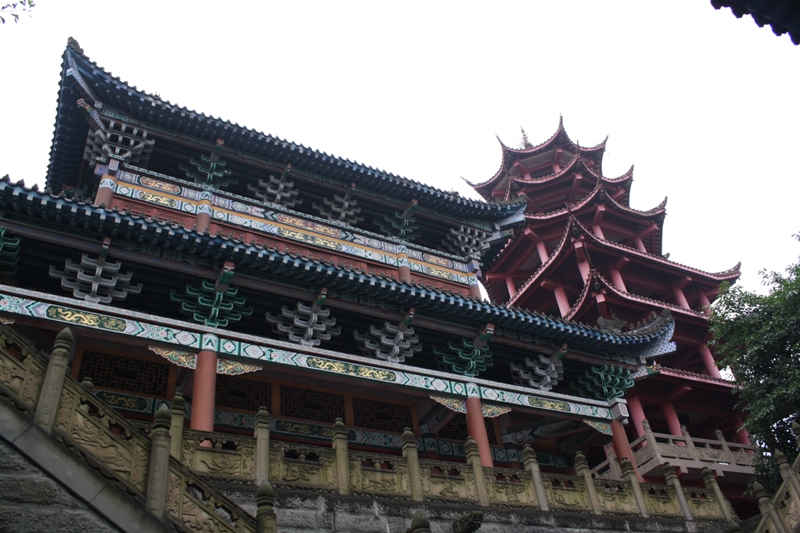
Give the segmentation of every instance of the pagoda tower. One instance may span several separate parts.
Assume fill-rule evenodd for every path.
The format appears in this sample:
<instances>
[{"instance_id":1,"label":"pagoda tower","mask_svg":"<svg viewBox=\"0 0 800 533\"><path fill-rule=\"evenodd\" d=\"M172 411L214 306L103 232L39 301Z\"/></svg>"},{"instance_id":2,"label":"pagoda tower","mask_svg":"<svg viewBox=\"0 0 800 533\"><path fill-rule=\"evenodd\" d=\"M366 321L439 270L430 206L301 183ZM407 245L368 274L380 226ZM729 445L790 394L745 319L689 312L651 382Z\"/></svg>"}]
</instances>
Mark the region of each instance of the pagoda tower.
<instances>
[{"instance_id":1,"label":"pagoda tower","mask_svg":"<svg viewBox=\"0 0 800 533\"><path fill-rule=\"evenodd\" d=\"M722 272L712 273L671 261L661 248L667 200L645 211L630 207L633 166L619 177L610 178L603 175L602 164L607 139L594 147L583 147L569 138L561 120L554 135L537 146L530 144L524 132L520 149L503 145L501 167L491 179L472 186L487 202L525 199L524 223L516 227L507 243L490 259L482 282L494 303L546 313L618 333L629 330L656 313L668 313L674 318L676 350L659 358L658 362L636 376L636 386L626 394L633 422L627 429L631 440L645 435L642 422L646 419L672 435L681 435L682 426L695 434L712 437L712 431L721 431L742 444L750 444L739 414L734 412L730 395L732 384L722 378L709 348L708 315L723 282L734 282L740 276L740 264Z\"/></svg>"}]
</instances>

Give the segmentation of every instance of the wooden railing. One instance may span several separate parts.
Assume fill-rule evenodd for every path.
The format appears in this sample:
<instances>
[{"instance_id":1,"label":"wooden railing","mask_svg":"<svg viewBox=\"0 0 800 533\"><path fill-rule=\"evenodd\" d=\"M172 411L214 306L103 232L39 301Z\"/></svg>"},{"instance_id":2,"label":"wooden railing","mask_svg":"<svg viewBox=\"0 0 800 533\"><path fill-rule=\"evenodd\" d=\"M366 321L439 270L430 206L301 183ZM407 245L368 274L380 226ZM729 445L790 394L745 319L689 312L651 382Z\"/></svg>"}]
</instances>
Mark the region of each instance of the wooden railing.
<instances>
[{"instance_id":1,"label":"wooden railing","mask_svg":"<svg viewBox=\"0 0 800 533\"><path fill-rule=\"evenodd\" d=\"M47 419L38 417L56 392L52 421L52 433L107 468L148 502L148 508L159 514L158 497L165 517L196 530L211 529L224 532L256 531L255 521L205 482L201 476L250 482L263 487L267 479L278 489L320 489L345 495L356 494L424 501L465 502L483 507L494 505L554 511L605 513L697 519L730 520L728 504L713 481L707 489L683 488L666 464L667 485L640 484L629 462L622 460L618 480L593 478L583 455L579 451L575 458L577 477L540 472L535 452L528 446L523 450L524 470L482 467L475 440L466 440L467 464L418 458L415 437L409 429L403 433L403 456L347 450L347 430L339 419L333 426L332 447L269 441L269 419L265 409L258 412L254 437L224 435L183 429L181 401L174 401L172 414L160 407L149 436L119 415L93 393L89 384L82 385L62 373L59 387L53 388L53 375L69 354L61 334L48 364L28 344L17 350L13 345L20 341L0 326L0 387L27 408L36 411L35 422L47 431ZM168 471L154 471L152 455L166 448ZM163 475L165 486L158 488L157 479Z\"/></svg>"}]
</instances>

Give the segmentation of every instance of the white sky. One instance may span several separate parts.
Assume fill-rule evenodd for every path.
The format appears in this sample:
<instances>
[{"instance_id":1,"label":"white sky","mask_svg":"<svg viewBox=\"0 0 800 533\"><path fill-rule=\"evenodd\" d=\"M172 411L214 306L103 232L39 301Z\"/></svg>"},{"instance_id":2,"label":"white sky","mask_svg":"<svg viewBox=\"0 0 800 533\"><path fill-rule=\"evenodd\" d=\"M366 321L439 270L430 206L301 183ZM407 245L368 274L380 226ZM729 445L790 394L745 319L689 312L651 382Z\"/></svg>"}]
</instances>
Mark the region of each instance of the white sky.
<instances>
[{"instance_id":1,"label":"white sky","mask_svg":"<svg viewBox=\"0 0 800 533\"><path fill-rule=\"evenodd\" d=\"M643 1L411 2L288 2L66 1L38 0L30 18L0 27L0 102L4 102L0 127L0 173L31 183L44 181L53 129L61 56L69 35L77 39L89 57L115 76L171 102L445 189L471 193L460 177L479 183L491 177L501 163L495 133L510 146L518 145L522 125L535 145L554 134L561 113L571 139L594 146L609 135L603 172L614 178L635 164L632 207L647 210L669 195L664 249L676 261L709 271L721 271L743 261L742 283L752 290L760 287L759 269L781 270L800 256L800 246L790 236L800 231L797 212L800 184L797 168L800 116L800 48L747 18L737 19L727 10L715 11L708 0Z\"/></svg>"}]
</instances>

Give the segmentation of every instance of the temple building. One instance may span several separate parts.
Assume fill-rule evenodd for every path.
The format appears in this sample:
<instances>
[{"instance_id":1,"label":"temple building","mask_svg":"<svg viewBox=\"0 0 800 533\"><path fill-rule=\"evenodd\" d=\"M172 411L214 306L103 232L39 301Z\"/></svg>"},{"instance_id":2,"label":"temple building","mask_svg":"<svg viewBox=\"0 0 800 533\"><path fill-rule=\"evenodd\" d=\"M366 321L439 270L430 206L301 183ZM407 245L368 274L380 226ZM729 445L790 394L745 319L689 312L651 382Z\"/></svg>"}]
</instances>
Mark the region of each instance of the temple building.
<instances>
[{"instance_id":1,"label":"temple building","mask_svg":"<svg viewBox=\"0 0 800 533\"><path fill-rule=\"evenodd\" d=\"M737 280L738 268L712 274L670 261L661 248L666 202L644 212L629 206L632 170L614 179L602 175L604 144L583 148L569 139L563 125L542 145L502 146L502 163L494 177L473 187L484 199L473 200L181 107L135 88L92 62L73 39L63 55L54 138L44 191L6 178L0 181L0 383L3 453L34 465L14 475L0 473L0 492L13 476L60 486L103 531L136 531L136 519L150 531L449 531L452 519L478 510L452 526L454 531L473 531L482 523L493 531L539 531L539 527L585 531L723 531L758 513L757 502L742 493L754 470L754 449L734 408L733 383L720 375L709 347L707 316L722 282ZM24 530L31 503L6 497L0 493Z\"/></svg>"}]
</instances>

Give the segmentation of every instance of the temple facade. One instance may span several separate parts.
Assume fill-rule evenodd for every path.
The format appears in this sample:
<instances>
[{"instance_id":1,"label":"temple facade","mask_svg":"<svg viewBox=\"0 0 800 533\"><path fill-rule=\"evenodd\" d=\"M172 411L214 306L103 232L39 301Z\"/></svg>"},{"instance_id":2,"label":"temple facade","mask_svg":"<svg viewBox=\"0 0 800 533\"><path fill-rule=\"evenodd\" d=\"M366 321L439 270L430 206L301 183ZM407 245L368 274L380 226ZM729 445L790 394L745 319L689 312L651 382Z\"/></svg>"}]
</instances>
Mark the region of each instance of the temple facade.
<instances>
[{"instance_id":1,"label":"temple facade","mask_svg":"<svg viewBox=\"0 0 800 533\"><path fill-rule=\"evenodd\" d=\"M75 494L113 530L129 530L113 509L87 496L59 463L42 466L41 445L23 444L20 435L53 443L65 459L102 474L128 497L125 517L140 511L170 530L186 531L406 531L437 531L469 512L452 530L473 531L483 522L498 531L517 531L515 524L577 530L723 530L754 513L757 505L741 495L755 457L730 393L734 384L720 376L708 347L707 314L722 282L736 280L739 268L712 274L670 261L660 250L666 202L646 212L629 206L632 172L612 179L602 175L603 144L588 149L570 141L561 123L553 137L539 146L502 147L502 165L494 178L473 187L486 200L473 200L177 106L125 83L93 63L73 40L64 52L54 138L45 189L0 180L0 389L19 434L4 429L5 446Z\"/></svg>"}]
</instances>

